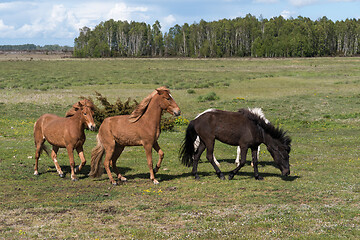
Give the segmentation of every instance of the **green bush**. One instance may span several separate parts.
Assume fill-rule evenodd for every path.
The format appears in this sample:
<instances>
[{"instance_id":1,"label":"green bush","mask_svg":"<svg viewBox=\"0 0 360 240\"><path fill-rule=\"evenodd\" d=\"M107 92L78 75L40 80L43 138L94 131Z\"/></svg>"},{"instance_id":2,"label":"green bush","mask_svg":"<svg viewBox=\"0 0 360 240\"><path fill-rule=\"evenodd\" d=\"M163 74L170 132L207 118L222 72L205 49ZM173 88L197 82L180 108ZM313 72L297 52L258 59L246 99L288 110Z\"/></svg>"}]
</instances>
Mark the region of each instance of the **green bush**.
<instances>
[{"instance_id":1,"label":"green bush","mask_svg":"<svg viewBox=\"0 0 360 240\"><path fill-rule=\"evenodd\" d=\"M180 116L181 117L177 117L172 116L168 117L162 117L161 122L161 130L168 131L173 131L175 130L175 126L185 126L189 124L189 120Z\"/></svg>"},{"instance_id":2,"label":"green bush","mask_svg":"<svg viewBox=\"0 0 360 240\"><path fill-rule=\"evenodd\" d=\"M202 95L198 97L198 101L201 102L212 101L220 99L216 94L215 92L211 92L205 95Z\"/></svg>"},{"instance_id":3,"label":"green bush","mask_svg":"<svg viewBox=\"0 0 360 240\"><path fill-rule=\"evenodd\" d=\"M102 106L101 108L99 107L94 103L95 107L94 112L94 120L96 124L96 126L100 126L104 119L108 117L120 115L127 115L131 114L133 110L137 107L139 103L135 100L131 100L131 98L128 98L127 101L123 102L118 98L116 102L112 104L108 101L106 97L102 96L99 92L95 92L96 96L96 98L100 103ZM88 99L93 100L89 96ZM85 97L80 97L83 98ZM132 104L130 103L133 102Z\"/></svg>"}]
</instances>

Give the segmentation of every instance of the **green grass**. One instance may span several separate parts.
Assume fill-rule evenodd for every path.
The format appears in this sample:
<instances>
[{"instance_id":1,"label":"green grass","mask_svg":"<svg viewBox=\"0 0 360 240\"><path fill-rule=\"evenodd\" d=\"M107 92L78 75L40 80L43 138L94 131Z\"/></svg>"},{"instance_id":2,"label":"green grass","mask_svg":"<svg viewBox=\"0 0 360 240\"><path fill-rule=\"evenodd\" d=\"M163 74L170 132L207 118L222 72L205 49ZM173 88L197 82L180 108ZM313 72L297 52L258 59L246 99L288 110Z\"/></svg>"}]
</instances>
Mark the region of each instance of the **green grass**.
<instances>
[{"instance_id":1,"label":"green grass","mask_svg":"<svg viewBox=\"0 0 360 240\"><path fill-rule=\"evenodd\" d=\"M142 59L31 61L0 61L0 213L0 238L8 239L242 239L357 239L360 234L360 188L359 175L360 161L358 148L360 131L360 84L360 58L313 58L307 59L215 59L208 60L179 59ZM118 161L121 171L130 181L119 186L111 186L105 173L99 180L88 177L91 150L96 144L96 133L86 131L85 153L88 163L79 175L80 181L74 183L70 179L68 157L65 150L60 149L58 159L67 176L63 179L59 178L51 159L43 153L39 165L40 176L33 176L34 157L33 124L42 113L63 114L81 96L95 97L94 91L98 91L111 100L132 98L139 101L160 85L169 85L174 98L182 110L182 122L193 119L197 114L209 108L217 108L232 111L242 107L261 107L269 120L287 130L293 139L292 150L290 154L291 174L290 178L282 179L265 147L261 146L259 170L265 181L255 181L250 163L246 165L232 181L220 181L203 155L199 167L200 181L195 181L190 173L191 169L181 165L178 159L178 153L186 126L178 126L177 131L161 133L159 143L166 156L157 177L161 184L153 185L150 180L144 150L140 147L126 148ZM215 154L226 174L235 167L236 148L217 142ZM213 91L219 99L198 102L199 96L208 96ZM154 151L154 162L158 159ZM76 163L81 162L76 155Z\"/></svg>"}]
</instances>

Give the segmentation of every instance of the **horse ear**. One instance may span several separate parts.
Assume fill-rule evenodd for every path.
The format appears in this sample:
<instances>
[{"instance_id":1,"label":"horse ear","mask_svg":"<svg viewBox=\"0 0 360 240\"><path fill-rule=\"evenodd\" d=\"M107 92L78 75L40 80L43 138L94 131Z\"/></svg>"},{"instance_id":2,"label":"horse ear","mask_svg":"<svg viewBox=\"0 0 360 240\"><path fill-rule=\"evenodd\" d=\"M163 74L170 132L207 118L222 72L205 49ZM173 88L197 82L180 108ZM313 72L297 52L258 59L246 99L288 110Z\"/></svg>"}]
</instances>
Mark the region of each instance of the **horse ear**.
<instances>
[{"instance_id":1,"label":"horse ear","mask_svg":"<svg viewBox=\"0 0 360 240\"><path fill-rule=\"evenodd\" d=\"M154 89L159 93L157 94L162 95L164 92L164 90L158 89Z\"/></svg>"},{"instance_id":2,"label":"horse ear","mask_svg":"<svg viewBox=\"0 0 360 240\"><path fill-rule=\"evenodd\" d=\"M77 111L78 110L83 106L81 102L80 101L76 103L73 105L73 108Z\"/></svg>"}]
</instances>

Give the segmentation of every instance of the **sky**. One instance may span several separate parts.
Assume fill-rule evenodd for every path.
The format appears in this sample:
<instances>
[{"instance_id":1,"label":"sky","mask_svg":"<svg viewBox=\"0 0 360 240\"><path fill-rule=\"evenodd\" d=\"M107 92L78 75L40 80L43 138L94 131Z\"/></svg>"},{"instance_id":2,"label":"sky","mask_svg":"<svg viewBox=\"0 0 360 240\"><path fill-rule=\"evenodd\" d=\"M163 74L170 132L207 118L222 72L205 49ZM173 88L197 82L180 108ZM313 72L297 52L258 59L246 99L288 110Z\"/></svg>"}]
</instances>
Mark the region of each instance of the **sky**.
<instances>
[{"instance_id":1,"label":"sky","mask_svg":"<svg viewBox=\"0 0 360 240\"><path fill-rule=\"evenodd\" d=\"M24 0L20 1L0 0L0 45L13 45L26 44L45 45L58 44L62 46L74 46L74 40L79 34L79 29L86 26L92 29L102 21L115 20L145 22L152 25L156 20L160 21L162 33L167 32L169 28L177 24L181 25L185 23L191 24L200 22L200 20L215 21L222 19L232 19L238 17L244 17L248 14L268 19L280 16L287 18L308 17L314 21L324 16L335 22L348 19L360 19L360 0L183 0L179 1L167 0L92 0L88 1L78 0Z\"/></svg>"}]
</instances>

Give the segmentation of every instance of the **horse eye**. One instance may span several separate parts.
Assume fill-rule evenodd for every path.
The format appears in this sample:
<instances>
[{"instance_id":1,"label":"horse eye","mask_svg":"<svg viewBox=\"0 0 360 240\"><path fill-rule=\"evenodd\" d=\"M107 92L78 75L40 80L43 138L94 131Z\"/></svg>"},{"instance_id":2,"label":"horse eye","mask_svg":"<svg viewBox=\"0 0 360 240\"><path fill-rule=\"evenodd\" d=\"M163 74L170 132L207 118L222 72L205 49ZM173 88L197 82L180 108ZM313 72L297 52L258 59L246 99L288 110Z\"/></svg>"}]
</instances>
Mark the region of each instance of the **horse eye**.
<instances>
[{"instance_id":1,"label":"horse eye","mask_svg":"<svg viewBox=\"0 0 360 240\"><path fill-rule=\"evenodd\" d=\"M84 113L84 117L85 116L88 114Z\"/></svg>"},{"instance_id":2,"label":"horse eye","mask_svg":"<svg viewBox=\"0 0 360 240\"><path fill-rule=\"evenodd\" d=\"M165 99L169 100L167 101L170 101L172 99L169 97Z\"/></svg>"}]
</instances>

